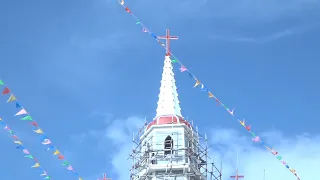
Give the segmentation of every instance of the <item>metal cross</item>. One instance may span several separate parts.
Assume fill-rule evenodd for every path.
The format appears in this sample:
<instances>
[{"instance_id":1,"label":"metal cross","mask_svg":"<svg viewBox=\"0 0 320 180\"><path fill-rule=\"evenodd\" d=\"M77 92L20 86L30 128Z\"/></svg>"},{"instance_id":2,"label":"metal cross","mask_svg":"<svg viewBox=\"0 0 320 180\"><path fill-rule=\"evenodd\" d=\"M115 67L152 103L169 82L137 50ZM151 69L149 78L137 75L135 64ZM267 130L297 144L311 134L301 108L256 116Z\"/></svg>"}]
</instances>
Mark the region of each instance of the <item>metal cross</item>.
<instances>
[{"instance_id":1,"label":"metal cross","mask_svg":"<svg viewBox=\"0 0 320 180\"><path fill-rule=\"evenodd\" d=\"M171 38L173 40L178 40L178 36L170 36L170 30L168 29L166 29L166 36L159 36L156 38L161 39L165 39L166 41L166 56L170 56L171 55L170 48L170 42Z\"/></svg>"}]
</instances>

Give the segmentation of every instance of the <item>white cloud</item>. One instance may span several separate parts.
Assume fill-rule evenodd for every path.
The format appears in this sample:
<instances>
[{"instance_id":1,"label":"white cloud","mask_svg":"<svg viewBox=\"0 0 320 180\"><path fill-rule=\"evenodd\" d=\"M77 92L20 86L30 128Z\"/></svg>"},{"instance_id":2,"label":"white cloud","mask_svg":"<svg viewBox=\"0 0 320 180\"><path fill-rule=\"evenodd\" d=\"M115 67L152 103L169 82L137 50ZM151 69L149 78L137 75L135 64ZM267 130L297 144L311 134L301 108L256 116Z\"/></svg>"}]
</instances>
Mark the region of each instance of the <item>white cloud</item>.
<instances>
[{"instance_id":1,"label":"white cloud","mask_svg":"<svg viewBox=\"0 0 320 180\"><path fill-rule=\"evenodd\" d=\"M112 144L115 148L114 154L112 154L111 162L113 170L118 176L118 178L114 178L114 179L125 180L129 179L130 175L129 170L131 167L131 162L128 160L129 154L132 150L132 140L133 132L138 132L139 128L143 126L144 120L140 118L134 116L126 119L118 119L114 120L108 119L107 122L107 127L105 131L105 136L110 139Z\"/></svg>"},{"instance_id":2,"label":"white cloud","mask_svg":"<svg viewBox=\"0 0 320 180\"><path fill-rule=\"evenodd\" d=\"M260 145L254 144L251 139L250 135L245 132L232 129L219 129L212 127L211 140L213 146L211 149L211 153L215 155L217 161L222 158L223 162L223 173L225 178L234 174L236 163L236 151L238 147L240 151L239 165L240 173L245 175L245 180L251 180L262 179L264 169L266 169L266 177L273 180L296 179L276 158ZM295 136L294 137L286 136L279 131L267 131L263 133L260 133L262 140L273 145L290 165L295 168L302 179L314 179L317 175L317 169L320 164L320 154L318 153L320 149L320 135L312 136L308 134L304 134ZM111 142L114 145L115 153L111 155L112 169L118 176L116 179L121 180L127 180L130 174L128 170L131 166L131 162L127 159L132 147L132 133L133 131L137 132L139 126L143 124L143 118L131 117L126 119L117 119L113 121L108 121L105 135Z\"/></svg>"}]
</instances>

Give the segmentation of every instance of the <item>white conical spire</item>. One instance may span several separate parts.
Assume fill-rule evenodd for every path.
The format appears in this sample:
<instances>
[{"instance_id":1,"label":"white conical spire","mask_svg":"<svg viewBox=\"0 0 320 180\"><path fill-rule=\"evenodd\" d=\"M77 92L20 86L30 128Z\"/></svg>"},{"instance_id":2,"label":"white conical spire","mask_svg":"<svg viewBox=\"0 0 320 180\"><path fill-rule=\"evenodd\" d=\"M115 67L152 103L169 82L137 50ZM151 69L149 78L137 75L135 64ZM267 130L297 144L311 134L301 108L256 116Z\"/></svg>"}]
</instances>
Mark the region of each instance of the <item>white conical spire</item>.
<instances>
[{"instance_id":1,"label":"white conical spire","mask_svg":"<svg viewBox=\"0 0 320 180\"><path fill-rule=\"evenodd\" d=\"M178 95L173 72L172 62L170 58L170 56L165 56L164 64L161 83L160 91L159 95L158 106L156 111L157 113L156 117L162 116L173 115L179 116L182 117L181 112L180 103L178 99Z\"/></svg>"}]
</instances>

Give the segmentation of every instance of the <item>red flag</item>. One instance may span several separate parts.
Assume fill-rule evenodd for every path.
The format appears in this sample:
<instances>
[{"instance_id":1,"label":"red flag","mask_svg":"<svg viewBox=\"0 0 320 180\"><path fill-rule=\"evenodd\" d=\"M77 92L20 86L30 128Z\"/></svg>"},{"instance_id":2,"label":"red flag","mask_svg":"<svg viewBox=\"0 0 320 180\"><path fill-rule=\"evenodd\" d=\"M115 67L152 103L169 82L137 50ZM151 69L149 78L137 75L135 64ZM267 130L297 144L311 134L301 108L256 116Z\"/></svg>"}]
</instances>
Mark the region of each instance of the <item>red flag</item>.
<instances>
[{"instance_id":1,"label":"red flag","mask_svg":"<svg viewBox=\"0 0 320 180\"><path fill-rule=\"evenodd\" d=\"M246 128L249 132L251 130L251 126L249 125L250 126L246 126Z\"/></svg>"},{"instance_id":2,"label":"red flag","mask_svg":"<svg viewBox=\"0 0 320 180\"><path fill-rule=\"evenodd\" d=\"M131 10L127 7L124 9L129 13L131 14Z\"/></svg>"},{"instance_id":3,"label":"red flag","mask_svg":"<svg viewBox=\"0 0 320 180\"><path fill-rule=\"evenodd\" d=\"M10 89L7 87L6 86L2 93L2 95L10 93Z\"/></svg>"},{"instance_id":4,"label":"red flag","mask_svg":"<svg viewBox=\"0 0 320 180\"><path fill-rule=\"evenodd\" d=\"M59 155L58 158L59 160L63 160L64 158L64 156L63 155Z\"/></svg>"},{"instance_id":5,"label":"red flag","mask_svg":"<svg viewBox=\"0 0 320 180\"><path fill-rule=\"evenodd\" d=\"M36 127L38 127L38 124L35 122L33 122L30 124Z\"/></svg>"}]
</instances>

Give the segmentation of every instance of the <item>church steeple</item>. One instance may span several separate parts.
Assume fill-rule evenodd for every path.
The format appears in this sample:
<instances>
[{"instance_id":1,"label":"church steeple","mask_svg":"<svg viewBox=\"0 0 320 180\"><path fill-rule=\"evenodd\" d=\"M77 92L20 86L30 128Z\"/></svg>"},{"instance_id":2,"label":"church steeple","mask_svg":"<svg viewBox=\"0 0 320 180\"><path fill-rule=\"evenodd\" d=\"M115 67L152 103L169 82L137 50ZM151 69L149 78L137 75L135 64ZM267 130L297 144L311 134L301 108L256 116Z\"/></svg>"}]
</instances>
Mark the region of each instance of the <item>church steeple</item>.
<instances>
[{"instance_id":1,"label":"church steeple","mask_svg":"<svg viewBox=\"0 0 320 180\"><path fill-rule=\"evenodd\" d=\"M210 177L211 179L218 180L217 175L215 170L219 171L214 165L214 163L207 162L208 156L208 152L207 137L200 139L201 136L198 132L198 128L193 128L189 122L182 117L181 110L179 103L177 89L174 76L170 50L169 40L173 38L177 39L177 37L173 37L169 35L169 30L167 30L166 36L158 36L157 40L162 39L166 39L166 52L163 69L159 96L156 112L156 116L150 123L146 123L139 131L136 138L134 134L133 140L137 147L133 147L130 157L132 157L131 180L145 180L149 179L156 180L161 180L166 179L171 180L175 179L184 180L205 180ZM213 166L211 172L209 166L209 165Z\"/></svg>"},{"instance_id":2,"label":"church steeple","mask_svg":"<svg viewBox=\"0 0 320 180\"><path fill-rule=\"evenodd\" d=\"M156 118L162 116L167 116L169 115L182 117L179 99L178 98L177 87L176 87L174 75L173 70L172 62L169 55L168 57L167 54L165 57L163 70L161 83L158 103L157 110Z\"/></svg>"}]
</instances>

